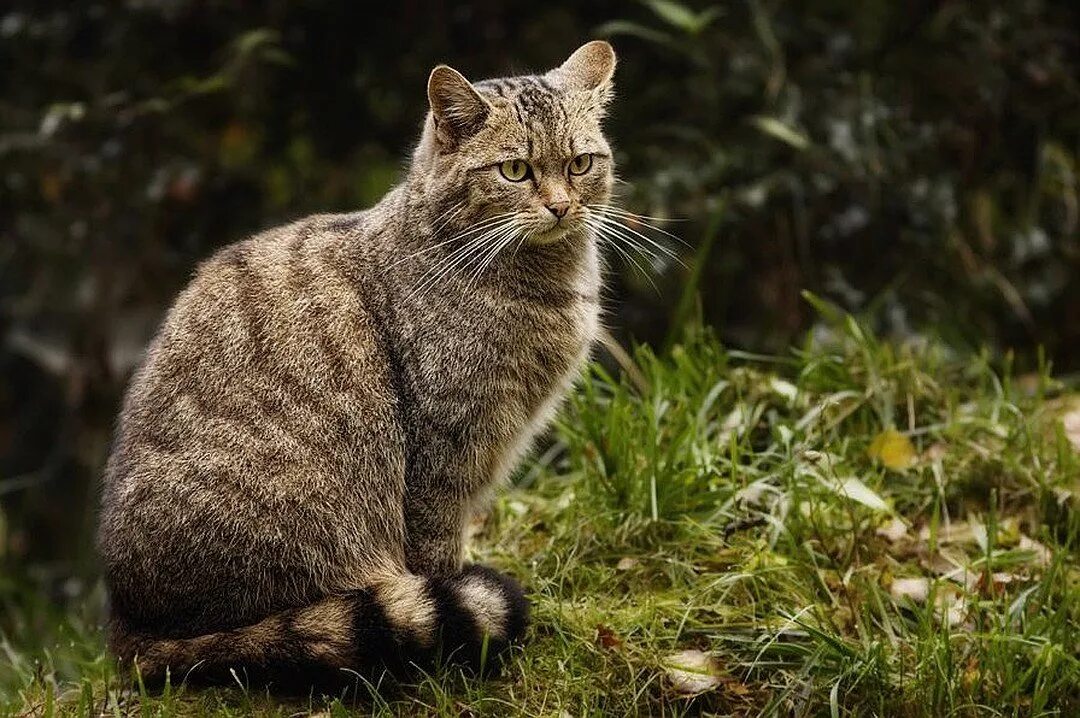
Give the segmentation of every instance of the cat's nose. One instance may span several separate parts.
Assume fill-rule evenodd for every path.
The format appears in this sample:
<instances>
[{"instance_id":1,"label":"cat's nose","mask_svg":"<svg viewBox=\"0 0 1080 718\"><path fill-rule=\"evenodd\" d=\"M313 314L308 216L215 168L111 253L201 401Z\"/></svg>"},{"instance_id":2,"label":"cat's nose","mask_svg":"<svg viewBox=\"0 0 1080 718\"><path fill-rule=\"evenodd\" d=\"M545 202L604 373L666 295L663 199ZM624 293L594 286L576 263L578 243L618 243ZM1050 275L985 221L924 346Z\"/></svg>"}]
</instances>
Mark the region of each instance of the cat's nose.
<instances>
[{"instance_id":1,"label":"cat's nose","mask_svg":"<svg viewBox=\"0 0 1080 718\"><path fill-rule=\"evenodd\" d=\"M570 207L570 202L567 200L560 200L562 201L557 201L546 204L547 209L553 214L560 219L566 215Z\"/></svg>"}]
</instances>

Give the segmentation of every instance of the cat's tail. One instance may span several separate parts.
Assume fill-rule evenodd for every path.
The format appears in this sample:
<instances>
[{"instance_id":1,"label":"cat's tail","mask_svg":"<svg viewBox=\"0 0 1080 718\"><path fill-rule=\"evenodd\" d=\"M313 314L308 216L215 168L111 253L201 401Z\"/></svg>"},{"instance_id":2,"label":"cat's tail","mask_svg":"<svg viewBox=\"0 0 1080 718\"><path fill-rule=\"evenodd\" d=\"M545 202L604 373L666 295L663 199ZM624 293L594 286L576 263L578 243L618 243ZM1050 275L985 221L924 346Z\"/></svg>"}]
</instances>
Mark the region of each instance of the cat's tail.
<instances>
[{"instance_id":1,"label":"cat's tail","mask_svg":"<svg viewBox=\"0 0 1080 718\"><path fill-rule=\"evenodd\" d=\"M498 670L504 651L521 638L527 623L529 605L520 586L513 579L490 568L474 565L449 578L426 578L407 573L374 581L370 588L331 595L311 605L278 613L252 625L195 637L164 638L128 630L121 619L115 616L110 627L110 648L123 664L137 668L138 674L147 684L160 684L168 673L175 684L185 680L202 683L251 683L276 685L287 689L353 680L356 674L376 676L384 668L394 675L407 674L411 666L428 667L440 660L464 665L481 674Z\"/></svg>"}]
</instances>

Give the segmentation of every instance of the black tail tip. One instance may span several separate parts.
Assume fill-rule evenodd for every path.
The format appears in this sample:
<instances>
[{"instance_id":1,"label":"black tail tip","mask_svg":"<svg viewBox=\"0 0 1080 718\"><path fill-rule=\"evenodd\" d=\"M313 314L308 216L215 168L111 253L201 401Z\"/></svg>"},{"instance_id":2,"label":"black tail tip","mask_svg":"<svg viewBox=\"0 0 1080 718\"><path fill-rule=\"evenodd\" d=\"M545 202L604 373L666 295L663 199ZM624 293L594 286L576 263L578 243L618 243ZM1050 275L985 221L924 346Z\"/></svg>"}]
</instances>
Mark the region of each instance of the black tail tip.
<instances>
[{"instance_id":1,"label":"black tail tip","mask_svg":"<svg viewBox=\"0 0 1080 718\"><path fill-rule=\"evenodd\" d=\"M529 602L522 587L512 578L486 566L468 565L458 574L447 579L433 580L431 588L438 610L441 628L441 660L459 665L480 675L489 676L500 672L510 646L521 644L528 622Z\"/></svg>"},{"instance_id":2,"label":"black tail tip","mask_svg":"<svg viewBox=\"0 0 1080 718\"><path fill-rule=\"evenodd\" d=\"M523 639L528 625L530 609L530 602L521 584L509 575L483 565L473 564L465 567L460 576L464 578L475 577L495 590L503 599L506 609L502 634L501 638L509 645L519 644Z\"/></svg>"}]
</instances>

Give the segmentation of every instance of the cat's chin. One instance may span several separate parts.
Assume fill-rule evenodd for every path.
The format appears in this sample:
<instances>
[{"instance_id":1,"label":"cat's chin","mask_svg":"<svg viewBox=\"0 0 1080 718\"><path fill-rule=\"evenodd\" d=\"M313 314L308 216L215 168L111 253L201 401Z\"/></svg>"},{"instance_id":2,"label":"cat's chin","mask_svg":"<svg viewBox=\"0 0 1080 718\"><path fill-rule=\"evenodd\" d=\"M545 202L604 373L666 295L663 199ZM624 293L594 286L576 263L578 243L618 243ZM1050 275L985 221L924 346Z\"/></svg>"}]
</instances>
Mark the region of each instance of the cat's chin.
<instances>
[{"instance_id":1,"label":"cat's chin","mask_svg":"<svg viewBox=\"0 0 1080 718\"><path fill-rule=\"evenodd\" d=\"M570 239L576 231L573 227L557 225L549 229L531 234L527 240L527 244L533 246L548 246L564 242Z\"/></svg>"}]
</instances>

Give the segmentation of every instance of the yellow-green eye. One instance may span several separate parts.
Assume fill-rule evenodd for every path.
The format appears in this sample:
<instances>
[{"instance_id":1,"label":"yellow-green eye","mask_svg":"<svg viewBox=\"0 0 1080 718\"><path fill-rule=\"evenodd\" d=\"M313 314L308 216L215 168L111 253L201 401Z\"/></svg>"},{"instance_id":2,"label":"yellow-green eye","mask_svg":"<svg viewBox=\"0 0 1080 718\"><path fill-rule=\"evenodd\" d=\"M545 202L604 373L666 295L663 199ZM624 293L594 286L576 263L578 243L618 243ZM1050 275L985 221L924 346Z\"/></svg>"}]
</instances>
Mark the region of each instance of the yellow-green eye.
<instances>
[{"instance_id":1,"label":"yellow-green eye","mask_svg":"<svg viewBox=\"0 0 1080 718\"><path fill-rule=\"evenodd\" d=\"M519 182L527 178L529 174L529 166L525 161L518 159L513 159L502 162L499 167L501 173L507 180Z\"/></svg>"},{"instance_id":2,"label":"yellow-green eye","mask_svg":"<svg viewBox=\"0 0 1080 718\"><path fill-rule=\"evenodd\" d=\"M576 156L576 157L571 160L568 168L571 175L581 175L585 173L591 168L592 162L592 155L587 153Z\"/></svg>"}]
</instances>

